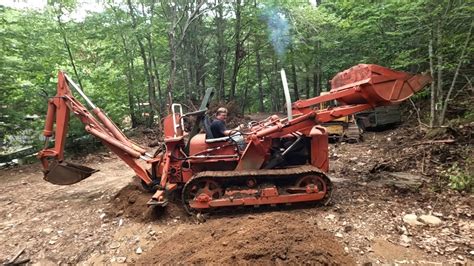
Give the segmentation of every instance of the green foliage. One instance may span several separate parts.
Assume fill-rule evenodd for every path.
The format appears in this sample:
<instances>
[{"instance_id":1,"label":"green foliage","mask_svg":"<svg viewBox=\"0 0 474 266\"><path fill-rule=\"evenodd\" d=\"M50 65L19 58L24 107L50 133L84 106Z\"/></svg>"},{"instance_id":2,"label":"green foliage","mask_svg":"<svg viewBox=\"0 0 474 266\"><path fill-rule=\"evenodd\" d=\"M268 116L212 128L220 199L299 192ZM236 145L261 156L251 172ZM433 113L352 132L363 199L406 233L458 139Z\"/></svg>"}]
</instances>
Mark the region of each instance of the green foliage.
<instances>
[{"instance_id":1,"label":"green foliage","mask_svg":"<svg viewBox=\"0 0 474 266\"><path fill-rule=\"evenodd\" d=\"M467 111L464 117L464 119L468 122L474 122L474 108L472 109Z\"/></svg>"},{"instance_id":2,"label":"green foliage","mask_svg":"<svg viewBox=\"0 0 474 266\"><path fill-rule=\"evenodd\" d=\"M151 100L148 85L152 83L161 115L166 113L167 95L166 90L171 74L171 55L170 42L172 35L183 40L176 47L176 79L172 88L173 101L183 103L187 111L193 111L207 87L219 88L222 74L224 100L242 102L241 109L245 112L256 112L260 107L259 82L263 87L263 103L266 111L282 111L283 96L278 70L286 68L290 89L298 85L300 97L314 97L318 90L330 90L328 81L337 73L358 63L373 63L411 72L429 71L428 45L441 21L443 36L434 49L443 56L441 67L445 78L444 89L449 86L471 23L474 7L465 1L430 0L402 1L390 0L384 1L328 0L316 7L302 1L242 1L240 39L242 46L240 68L237 74L237 87L235 99L229 99L229 92L234 66L236 38L236 2L220 0L204 5L196 17L187 22L194 5L189 1L130 1L136 21L132 20L126 1L108 2L102 12L89 13L83 20L70 19L70 14L81 7L77 1L50 1L48 6L41 11L17 10L0 6L0 32L2 36L0 40L0 137L18 134L28 128L38 133L46 111L45 91L51 98L56 92L56 74L59 69L67 71L74 80L80 79L87 95L119 125L126 117L132 117L137 124L146 122L143 113L151 112L148 104ZM268 9L275 9L288 20L290 42L283 56L278 56L270 42L270 29L265 18ZM469 68L474 47L470 42L455 88L462 88L467 82L464 76L473 77ZM80 122L71 118L70 136L79 137L85 133ZM67 38L78 72L78 78L74 73L63 38ZM41 116L37 126L24 119L27 114ZM261 81L257 75L257 49L260 57ZM416 97L428 99L430 91L426 90ZM293 65L296 73L295 80L289 75ZM171 32L174 18L179 25ZM153 81L147 80L147 74L153 76ZM57 19L59 14L62 24L60 28ZM189 23L184 35L184 24Z\"/></svg>"},{"instance_id":3,"label":"green foliage","mask_svg":"<svg viewBox=\"0 0 474 266\"><path fill-rule=\"evenodd\" d=\"M449 180L449 186L453 189L461 191L474 192L474 175L472 171L470 171L468 167L462 168L457 164L459 163L455 163L449 168L443 172ZM472 168L472 157L468 163Z\"/></svg>"}]
</instances>

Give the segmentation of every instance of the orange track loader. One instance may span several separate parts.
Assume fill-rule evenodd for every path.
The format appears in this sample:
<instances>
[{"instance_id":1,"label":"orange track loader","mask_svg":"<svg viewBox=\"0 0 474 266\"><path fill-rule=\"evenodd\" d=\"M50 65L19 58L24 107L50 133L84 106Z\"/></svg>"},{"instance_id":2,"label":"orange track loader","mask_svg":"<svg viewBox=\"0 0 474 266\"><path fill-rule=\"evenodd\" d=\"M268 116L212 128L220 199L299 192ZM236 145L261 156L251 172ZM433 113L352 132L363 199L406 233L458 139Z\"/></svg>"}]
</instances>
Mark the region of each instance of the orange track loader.
<instances>
[{"instance_id":1,"label":"orange track loader","mask_svg":"<svg viewBox=\"0 0 474 266\"><path fill-rule=\"evenodd\" d=\"M405 100L431 82L431 77L426 75L416 75L395 71L376 65L360 64L336 75L332 80L330 94L291 103L283 69L282 78L286 97L288 117L281 118L274 115L262 121L249 123L248 129L223 138L209 138L209 118L205 113L210 94L209 89L199 111L183 114L181 105L173 104L169 115L164 118L164 144L160 152L153 156L127 138L107 116L87 98L81 90L66 74L59 71L57 95L50 99L44 133L47 140L52 136L55 122L55 146L49 149L47 143L38 156L43 165L46 181L61 185L76 183L91 175L96 170L64 162L63 150L70 111L85 125L85 130L99 139L106 146L132 168L145 186L155 192L148 204L162 206L168 204L167 195L173 191L180 190L184 207L190 213L203 212L223 207L271 205L318 201L325 203L329 201L332 193L332 183L326 174L329 168L328 155L328 138L326 130L319 124L379 106L395 104ZM183 118L196 115L198 122L190 133L184 131ZM91 112L71 95L70 85L80 94L91 108ZM319 103L335 100L344 105L320 110ZM237 136L245 141L243 145L236 140Z\"/></svg>"}]
</instances>

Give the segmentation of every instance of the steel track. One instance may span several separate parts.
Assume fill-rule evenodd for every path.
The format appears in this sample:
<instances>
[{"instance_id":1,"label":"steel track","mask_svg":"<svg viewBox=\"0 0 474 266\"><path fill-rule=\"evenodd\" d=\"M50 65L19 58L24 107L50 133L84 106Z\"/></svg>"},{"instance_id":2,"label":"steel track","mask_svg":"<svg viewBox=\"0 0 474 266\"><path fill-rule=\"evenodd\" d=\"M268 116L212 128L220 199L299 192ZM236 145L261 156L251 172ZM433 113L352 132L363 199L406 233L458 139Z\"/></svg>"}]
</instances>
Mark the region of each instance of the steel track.
<instances>
[{"instance_id":1,"label":"steel track","mask_svg":"<svg viewBox=\"0 0 474 266\"><path fill-rule=\"evenodd\" d=\"M204 171L197 174L184 185L182 192L182 202L187 212L191 214L203 211L201 210L196 210L190 207L188 203L188 194L192 186L203 180L208 179L215 181L225 190L227 184L240 183L249 178L255 178L259 184L267 184L270 182L274 184L283 179L296 181L300 178L311 174L321 176L326 183L327 192L324 198L320 201L323 205L327 205L330 202L333 189L332 183L327 175L319 169L310 165L301 166L279 169L265 169L255 170L233 171ZM243 187L240 185L240 189L252 189L249 187ZM284 189L285 188L276 186L280 189Z\"/></svg>"}]
</instances>

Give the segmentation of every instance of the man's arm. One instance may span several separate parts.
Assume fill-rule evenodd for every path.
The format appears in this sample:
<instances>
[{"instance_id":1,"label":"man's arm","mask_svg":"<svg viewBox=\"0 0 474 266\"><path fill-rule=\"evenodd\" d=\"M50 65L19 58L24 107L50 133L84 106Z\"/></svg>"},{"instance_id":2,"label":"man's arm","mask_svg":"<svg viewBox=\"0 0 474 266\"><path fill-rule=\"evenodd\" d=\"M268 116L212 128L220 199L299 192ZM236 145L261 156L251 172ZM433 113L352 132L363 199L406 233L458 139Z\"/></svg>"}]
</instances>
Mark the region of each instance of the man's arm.
<instances>
[{"instance_id":1,"label":"man's arm","mask_svg":"<svg viewBox=\"0 0 474 266\"><path fill-rule=\"evenodd\" d=\"M237 131L241 130L243 127L243 125L239 125L239 126L233 129L229 130L226 127L224 121L214 120L211 125L211 129L213 132L215 138L226 136L229 136Z\"/></svg>"},{"instance_id":2,"label":"man's arm","mask_svg":"<svg viewBox=\"0 0 474 266\"><path fill-rule=\"evenodd\" d=\"M242 129L244 125L242 124L240 124L240 125L233 129L229 130L224 130L223 134L226 136L228 136L232 134L233 133L235 133L235 131L239 131L242 130Z\"/></svg>"}]
</instances>

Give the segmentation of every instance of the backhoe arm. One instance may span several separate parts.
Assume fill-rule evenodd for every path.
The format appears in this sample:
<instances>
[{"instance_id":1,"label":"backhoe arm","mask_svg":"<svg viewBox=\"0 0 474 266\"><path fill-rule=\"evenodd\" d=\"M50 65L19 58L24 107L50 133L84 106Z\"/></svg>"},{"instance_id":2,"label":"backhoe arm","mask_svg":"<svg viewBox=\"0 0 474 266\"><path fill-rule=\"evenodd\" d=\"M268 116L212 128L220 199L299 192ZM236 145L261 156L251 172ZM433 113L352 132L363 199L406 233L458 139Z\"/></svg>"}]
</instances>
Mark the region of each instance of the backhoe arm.
<instances>
[{"instance_id":1,"label":"backhoe arm","mask_svg":"<svg viewBox=\"0 0 474 266\"><path fill-rule=\"evenodd\" d=\"M69 120L69 113L72 112L85 126L86 131L101 140L101 142L122 159L126 164L130 166L143 181L148 184L152 182L148 172L136 161L139 159L149 160L150 158L145 149L132 142L123 133L106 115L100 108L96 107L75 83L63 72L59 72L58 76L57 95L48 100L48 108L45 125L43 133L45 137L45 148L38 153L38 157L41 161L45 175L45 180L55 184L66 185L72 184L78 182L91 175L95 170L90 168L69 163L64 162L64 150ZM83 97L92 109L93 114L73 96L69 87L68 83ZM49 140L53 135L54 124L56 124L55 131L55 142L53 148L48 148Z\"/></svg>"}]
</instances>

